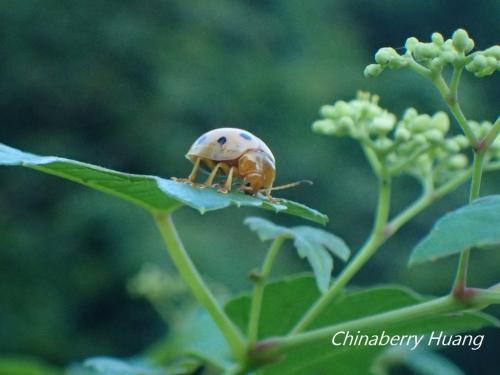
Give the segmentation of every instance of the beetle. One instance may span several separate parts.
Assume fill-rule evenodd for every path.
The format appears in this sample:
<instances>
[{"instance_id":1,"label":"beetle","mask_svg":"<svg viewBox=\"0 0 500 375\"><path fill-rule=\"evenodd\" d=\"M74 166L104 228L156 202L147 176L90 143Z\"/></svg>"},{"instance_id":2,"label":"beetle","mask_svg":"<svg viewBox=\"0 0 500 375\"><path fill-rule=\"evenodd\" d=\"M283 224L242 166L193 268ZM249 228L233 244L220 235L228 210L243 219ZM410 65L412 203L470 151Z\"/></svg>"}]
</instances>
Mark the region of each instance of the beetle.
<instances>
[{"instance_id":1,"label":"beetle","mask_svg":"<svg viewBox=\"0 0 500 375\"><path fill-rule=\"evenodd\" d=\"M271 200L271 191L279 189L298 185L300 182L273 188L276 175L275 158L269 147L259 138L246 130L230 127L214 129L203 134L194 142L185 156L195 165L187 178L174 178L174 180L194 184L200 168L210 171L207 181L197 186L204 187L212 186L219 170L227 176L223 185L219 188L220 192L226 193L231 191L233 180L237 178L243 180L238 189L248 194L256 195L263 192L266 197Z\"/></svg>"}]
</instances>

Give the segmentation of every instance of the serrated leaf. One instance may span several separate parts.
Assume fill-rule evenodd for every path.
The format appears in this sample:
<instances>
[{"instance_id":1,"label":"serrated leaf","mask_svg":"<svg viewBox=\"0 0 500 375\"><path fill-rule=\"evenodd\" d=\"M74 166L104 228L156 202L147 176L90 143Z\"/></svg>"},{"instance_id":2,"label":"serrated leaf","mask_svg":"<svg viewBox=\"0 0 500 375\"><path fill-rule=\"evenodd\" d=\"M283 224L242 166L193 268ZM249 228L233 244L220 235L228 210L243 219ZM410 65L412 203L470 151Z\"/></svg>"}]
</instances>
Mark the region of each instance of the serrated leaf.
<instances>
[{"instance_id":1,"label":"serrated leaf","mask_svg":"<svg viewBox=\"0 0 500 375\"><path fill-rule=\"evenodd\" d=\"M318 288L323 294L327 291L330 283L333 266L333 259L331 254L335 255L345 261L349 258L350 250L342 239L324 230L307 226L285 227L276 225L270 221L260 218L254 217L250 217L245 219L244 223L249 226L252 231L256 232L259 237L262 241L275 239L280 236L284 236L293 239L295 248L301 258L306 258L311 266L315 275Z\"/></svg>"},{"instance_id":2,"label":"serrated leaf","mask_svg":"<svg viewBox=\"0 0 500 375\"><path fill-rule=\"evenodd\" d=\"M196 209L201 213L233 206L241 207L243 206L256 207L297 216L323 224L328 221L327 216L302 204L284 199L280 199L278 203L236 192L228 194L223 194L212 188L201 189L190 185L155 176L131 174L120 172L94 165L64 158L40 156L24 152L0 143L0 165L29 167L43 172L61 177L118 197L138 205L151 211L172 211L181 206L186 205Z\"/></svg>"},{"instance_id":3,"label":"serrated leaf","mask_svg":"<svg viewBox=\"0 0 500 375\"><path fill-rule=\"evenodd\" d=\"M439 219L428 235L417 245L413 251L409 261L410 265L431 261L446 256L459 253L467 249L474 247L478 248L496 246L500 245L500 195L494 195L478 199L471 203L452 212L448 213Z\"/></svg>"},{"instance_id":4,"label":"serrated leaf","mask_svg":"<svg viewBox=\"0 0 500 375\"><path fill-rule=\"evenodd\" d=\"M293 375L335 373L347 375L369 374L370 366L385 347L353 346L335 347L331 345L331 337L321 341L291 351L279 362L257 371L258 375ZM262 305L263 306L259 328L259 338L286 335L319 296L314 279L310 277L299 276L268 284L265 289ZM346 293L332 302L311 325L311 329L323 327L411 305L422 301L424 299L407 288L394 286L372 288L361 291ZM404 334L427 334L434 330L452 333L474 330L499 323L493 318L481 313L466 312L461 314L435 316L389 327L380 327L380 331L385 330L387 335ZM243 329L247 328L250 303L250 297L246 295L232 299L225 307L226 311L237 325Z\"/></svg>"}]
</instances>

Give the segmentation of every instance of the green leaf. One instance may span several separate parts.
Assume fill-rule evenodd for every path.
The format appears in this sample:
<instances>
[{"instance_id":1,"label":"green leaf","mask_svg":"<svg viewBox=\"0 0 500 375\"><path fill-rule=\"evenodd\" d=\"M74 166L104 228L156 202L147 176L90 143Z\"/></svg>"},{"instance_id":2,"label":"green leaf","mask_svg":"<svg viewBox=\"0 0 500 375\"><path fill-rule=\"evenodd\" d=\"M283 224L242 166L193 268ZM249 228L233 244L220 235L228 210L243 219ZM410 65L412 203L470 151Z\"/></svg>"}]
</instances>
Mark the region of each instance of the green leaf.
<instances>
[{"instance_id":1,"label":"green leaf","mask_svg":"<svg viewBox=\"0 0 500 375\"><path fill-rule=\"evenodd\" d=\"M289 228L277 225L265 219L254 217L250 217L245 219L244 223L249 226L251 230L256 232L259 238L263 241L275 239L276 237L283 236L294 240L294 244L300 257L308 260L314 272L319 290L323 293L327 291L330 283L333 266L332 253L344 261L348 259L350 254L350 250L342 239L324 230L307 226L298 226Z\"/></svg>"},{"instance_id":2,"label":"green leaf","mask_svg":"<svg viewBox=\"0 0 500 375\"><path fill-rule=\"evenodd\" d=\"M474 247L487 247L500 245L500 195L494 195L481 198L476 200L470 204L460 208L445 215L439 219L429 234L417 245L413 251L409 261L410 265L431 261L446 256L459 253L467 249Z\"/></svg>"},{"instance_id":3,"label":"green leaf","mask_svg":"<svg viewBox=\"0 0 500 375\"><path fill-rule=\"evenodd\" d=\"M131 202L153 212L162 211L172 211L181 206L186 205L196 209L201 213L228 207L232 205L239 207L245 206L262 208L297 216L323 224L328 221L327 216L302 204L282 199L278 203L236 192L228 194L223 194L212 188L201 189L187 184L155 176L131 174L120 172L94 165L58 157L45 157L28 153L0 144L0 165L11 166L24 166L67 179Z\"/></svg>"},{"instance_id":4,"label":"green leaf","mask_svg":"<svg viewBox=\"0 0 500 375\"><path fill-rule=\"evenodd\" d=\"M136 360L128 360L126 361L119 359L108 357L96 357L88 359L84 362L84 367L92 370L91 374L100 375L188 375L193 373L198 366L195 362L186 362L177 364L167 367L162 367L154 366L144 361Z\"/></svg>"},{"instance_id":5,"label":"green leaf","mask_svg":"<svg viewBox=\"0 0 500 375\"><path fill-rule=\"evenodd\" d=\"M0 359L0 374L17 375L62 375L63 371L49 365L38 359L29 357L21 356L2 356Z\"/></svg>"},{"instance_id":6,"label":"green leaf","mask_svg":"<svg viewBox=\"0 0 500 375\"><path fill-rule=\"evenodd\" d=\"M442 355L428 350L420 350L412 351L407 347L395 347L386 351L377 359L372 367L372 371L374 375L390 375L390 369L394 367L403 365L411 370L416 375L465 375L465 373L452 362Z\"/></svg>"},{"instance_id":7,"label":"green leaf","mask_svg":"<svg viewBox=\"0 0 500 375\"><path fill-rule=\"evenodd\" d=\"M335 373L346 375L368 374L374 360L383 351L384 347L355 346L333 347L329 338L324 341L312 344L291 351L279 362L256 372L260 375L293 375ZM319 295L313 278L301 276L285 279L268 285L265 290L259 332L260 338L284 335L291 329ZM385 286L344 294L331 303L313 323L311 329L339 323L411 305L423 301L421 297L407 288L395 286ZM391 327L380 327L380 332L385 330L387 335L404 334L426 334L435 330L447 333L455 333L477 329L498 323L495 319L480 313L467 312L462 314L446 315L416 320L412 322ZM248 326L248 313L250 306L250 296L244 295L231 300L226 306L226 311L237 325L243 329Z\"/></svg>"}]
</instances>

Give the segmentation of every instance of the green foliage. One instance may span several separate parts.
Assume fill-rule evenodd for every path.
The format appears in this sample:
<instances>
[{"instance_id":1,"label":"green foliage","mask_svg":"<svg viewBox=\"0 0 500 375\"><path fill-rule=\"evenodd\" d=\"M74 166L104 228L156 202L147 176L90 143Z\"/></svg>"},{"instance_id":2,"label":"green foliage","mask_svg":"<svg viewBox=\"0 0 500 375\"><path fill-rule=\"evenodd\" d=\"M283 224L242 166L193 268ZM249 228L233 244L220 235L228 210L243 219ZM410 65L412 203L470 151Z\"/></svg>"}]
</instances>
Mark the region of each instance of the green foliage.
<instances>
[{"instance_id":1,"label":"green foliage","mask_svg":"<svg viewBox=\"0 0 500 375\"><path fill-rule=\"evenodd\" d=\"M315 274L317 286L322 293L326 292L330 284L333 267L333 258L331 254L335 255L346 262L350 255L350 250L342 239L326 231L320 229L307 226L298 226L289 228L277 225L265 219L254 217L245 218L245 224L249 226L251 230L255 231L262 241L271 240L281 236L292 239L298 254L301 258L306 258L310 264Z\"/></svg>"},{"instance_id":2,"label":"green foliage","mask_svg":"<svg viewBox=\"0 0 500 375\"><path fill-rule=\"evenodd\" d=\"M311 374L326 373L333 370L343 375L351 375L367 374L374 359L383 351L383 347L334 347L328 339L317 343L306 345L289 353L278 363L270 365L257 373L271 375ZM265 289L259 333L261 338L285 335L319 295L313 278L303 276L291 278L268 284ZM414 304L422 301L422 297L405 288L394 286L384 286L346 293L329 305L314 322L311 328L318 328L355 319ZM378 333L385 330L388 335L402 334L424 334L436 330L447 332L459 332L479 329L494 324L499 324L496 320L483 314L467 312L463 314L425 318L391 327L376 327ZM249 317L250 297L245 295L227 302L226 311L242 329L247 326Z\"/></svg>"},{"instance_id":3,"label":"green foliage","mask_svg":"<svg viewBox=\"0 0 500 375\"><path fill-rule=\"evenodd\" d=\"M277 203L239 193L222 194L211 188L204 189L154 176L136 175L119 172L93 165L63 158L37 156L0 144L0 165L21 166L32 168L47 173L55 175L116 196L136 204L154 212L162 211L167 212L173 211L182 205L186 205L196 209L201 213L224 208L231 205L257 207L298 216L324 224L327 220L327 216L296 202L281 200Z\"/></svg>"},{"instance_id":4,"label":"green foliage","mask_svg":"<svg viewBox=\"0 0 500 375\"><path fill-rule=\"evenodd\" d=\"M193 373L199 365L194 361L188 361L167 367L163 367L155 366L150 364L142 363L138 360L125 361L123 360L107 357L98 357L87 359L84 363L84 368L90 369L89 375L188 375Z\"/></svg>"},{"instance_id":5,"label":"green foliage","mask_svg":"<svg viewBox=\"0 0 500 375\"><path fill-rule=\"evenodd\" d=\"M349 93L356 84L350 72L359 69L351 55L362 48L343 48L362 44L363 38L355 25L371 4L359 8L341 0L338 4L290 2L272 6L220 1L207 5L178 1L170 3L154 2L146 7L121 2L110 7L96 5L69 7L52 4L41 8L32 4L0 6L5 12L2 22L8 52L0 67L5 73L4 117L7 131L38 147L70 149L73 155L86 154L99 160L117 159L124 170L159 170L164 165L169 175L179 175L186 138L190 140L224 119L246 124L259 118L279 160L279 176L293 176L297 163L308 161L307 168L299 171L321 179L326 160L333 160L341 178L329 178L312 197L325 211L333 191L365 192L370 189L359 168L344 168L351 153L317 142L314 152L309 152L312 141L306 136L293 137L293 125L307 122L312 104ZM409 109L400 122L385 109L368 116L363 148L374 168L387 167L393 176L399 173L414 175L427 185L426 199L443 193L431 191L435 184L445 183L455 176L467 176L466 148L476 143L446 136L449 120L441 111L431 117ZM242 205L243 196L221 198L217 192L186 187L152 176L128 175L58 158L38 166L39 156L32 168L60 175L143 206L150 211L172 211L182 205L190 205L202 212L231 205ZM379 75L385 67L396 68L417 64L420 71L436 73L448 63L464 68L481 77L498 70L498 46L470 54L474 44L464 30L458 30L449 42L436 32L431 43L407 42L414 59L402 60L395 50L385 49L376 54L377 63L367 68L368 75ZM166 312L174 352L181 356L189 353L221 368L227 368L233 359L220 332L206 313L192 317L184 328L172 323L170 311ZM361 318L374 312L362 304L367 301L384 312L421 300L411 293L398 293L398 289L366 290L352 307L353 294L342 295L342 289L361 266L358 256L356 265L337 287L338 298L334 303L342 318L335 320L337 310L326 318L324 325ZM202 253L217 270L235 269L235 258L217 250L232 240L239 244L238 232L228 226L234 221L232 217L205 221L203 226L186 220L186 228L198 235L187 240L202 243ZM19 230L4 229L2 247L27 264L37 262L29 256L18 256L17 247L52 254L57 250L43 245L43 236L31 231L36 225L19 215L19 226L29 228L33 239L17 245ZM113 239L106 243L107 228L97 227L95 237L104 244L84 243L83 249L106 249L74 279L83 283L99 273L98 261L108 269L116 269L106 256L115 247L120 261L127 255ZM60 225L50 225L45 207L33 209L33 196L48 197L42 189L35 189L28 183L17 184L17 178L5 201L17 210L25 201L31 215L40 215L45 236L48 228L58 229ZM318 369L322 372L366 373L373 354L368 347L363 353L354 350L339 354L334 364ZM369 237L370 257L385 239L423 208L417 200L416 209L403 212L390 227L379 214L373 237ZM173 281L151 272L131 283L130 290L153 301L165 298L163 284ZM318 373L313 364L303 363L305 358L313 358L320 344L290 352L283 363L258 372L266 373L296 361L292 373ZM290 237L304 239L299 245L299 254L308 257L315 246L331 260L323 235L308 228ZM351 223L366 214L365 204L348 199L342 212L346 232L357 239L361 228ZM425 92L411 81L398 80L397 91L391 83L384 85L394 100L409 94L412 103L425 100ZM102 358L89 362L106 373L142 371L139 363ZM294 321L299 320L319 296L310 278L308 288L292 293L289 306L307 301ZM134 231L121 228L108 238L123 238L129 249L145 251L151 243L129 240L140 232L137 222L127 219ZM329 115L340 136L356 124L324 107L326 120ZM265 302L271 310L276 302L280 310L271 312L282 320L289 312L280 301L288 296L283 289ZM493 124L465 122L476 135L494 140ZM483 95L470 96L469 107L481 108L497 101L486 89ZM31 138L16 128L24 122L50 135L42 145L29 127ZM389 26L365 39L397 35L397 16L394 22L374 22ZM495 140L486 156L485 166L500 155L500 142ZM297 204L299 213L321 223L327 218ZM82 200L81 205L99 217L99 203ZM442 326L481 315L467 314L438 323ZM26 277L31 304L31 289L44 278L32 270L36 283ZM327 259L320 256L309 259L313 265L331 267ZM183 247L172 226L169 247ZM24 319L17 315L17 303L13 303L12 314L24 327ZM71 243L81 236L70 232L63 243ZM63 221L71 224L80 213L65 215ZM268 225L267 237L284 230ZM276 210L292 202L283 201L266 208ZM351 8L352 18L338 13L342 8ZM81 353L76 335L66 335ZM46 349L43 343L32 340L35 350ZM116 303L113 322L123 313ZM52 354L71 345L53 345ZM16 263L0 262L18 273ZM56 327L46 326L42 325L48 333L60 332ZM183 294L176 283L169 294ZM61 306L75 303L67 301L69 293L61 298ZM414 5L405 4L417 21ZM438 5L429 5L434 14L440 14ZM53 197L64 198L52 186ZM60 217L61 206L56 206L54 216ZM392 10L397 4L388 2L385 9ZM443 97L452 103L456 93ZM58 231L52 229L50 236L60 238ZM375 18L384 17L384 12L373 12ZM11 294L10 273L5 276ZM293 321L281 333L288 335ZM390 192L384 212L389 213ZM70 317L81 325L81 316ZM486 19L480 21L490 33ZM138 264L128 259L128 268ZM127 330L131 319L124 319ZM8 95L14 86L16 95ZM15 179L6 178L6 186ZM325 271L320 285L325 285Z\"/></svg>"},{"instance_id":6,"label":"green foliage","mask_svg":"<svg viewBox=\"0 0 500 375\"><path fill-rule=\"evenodd\" d=\"M48 365L41 361L33 358L28 357L14 356L2 356L0 359L0 374L11 375L63 375L63 371L56 368Z\"/></svg>"},{"instance_id":7,"label":"green foliage","mask_svg":"<svg viewBox=\"0 0 500 375\"><path fill-rule=\"evenodd\" d=\"M410 258L410 264L417 264L458 253L473 246L478 248L496 246L500 245L500 195L488 196L478 199L471 203L447 214L437 221L430 233L416 246Z\"/></svg>"},{"instance_id":8,"label":"green foliage","mask_svg":"<svg viewBox=\"0 0 500 375\"><path fill-rule=\"evenodd\" d=\"M438 353L419 349L412 351L407 347L396 347L388 350L381 355L374 363L371 370L374 375L391 375L390 369L397 366L403 366L411 370L416 375L464 375L466 374L453 363L445 357Z\"/></svg>"}]
</instances>

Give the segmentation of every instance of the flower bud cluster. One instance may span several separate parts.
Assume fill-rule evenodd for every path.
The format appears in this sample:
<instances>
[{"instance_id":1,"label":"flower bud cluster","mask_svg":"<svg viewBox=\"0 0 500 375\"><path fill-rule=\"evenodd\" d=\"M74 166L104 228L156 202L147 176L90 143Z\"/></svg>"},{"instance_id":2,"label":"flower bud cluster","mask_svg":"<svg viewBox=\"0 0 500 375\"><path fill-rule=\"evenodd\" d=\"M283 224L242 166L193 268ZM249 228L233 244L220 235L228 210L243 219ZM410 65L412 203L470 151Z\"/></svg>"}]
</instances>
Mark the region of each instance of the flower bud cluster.
<instances>
[{"instance_id":1,"label":"flower bud cluster","mask_svg":"<svg viewBox=\"0 0 500 375\"><path fill-rule=\"evenodd\" d=\"M406 40L405 46L406 52L400 55L394 48L386 47L379 49L375 55L375 60L376 64L371 64L366 67L364 73L367 78L378 76L385 68L398 69L408 66L414 67L420 65L432 71L437 72L441 71L445 65L450 64L456 66L465 67L468 71L479 77L483 77L491 74L500 69L500 46L496 45L482 51L478 51L471 53L475 45L473 39L470 38L466 31L461 28L455 31L450 39L445 40L441 34L436 32L432 34L430 42L421 42L416 37L411 37Z\"/></svg>"},{"instance_id":2,"label":"flower bud cluster","mask_svg":"<svg viewBox=\"0 0 500 375\"><path fill-rule=\"evenodd\" d=\"M451 124L448 115L443 112L438 112L433 115L420 114L413 108L407 108L399 122L395 115L382 108L378 104L378 97L365 93L359 93L357 98L348 102L344 101L339 101L332 105L323 106L320 111L321 119L312 124L313 131L323 134L337 136L348 136L357 140L365 147L370 148L376 156L381 165L394 173L404 173L412 175L421 180L431 179L436 182L442 182L448 179L454 174L468 167L469 161L466 153L470 146L468 139L463 135L447 135ZM479 134L485 133L492 127L491 123L480 123L471 122L471 127ZM495 146L491 148L498 151L500 141L496 141Z\"/></svg>"}]
</instances>

